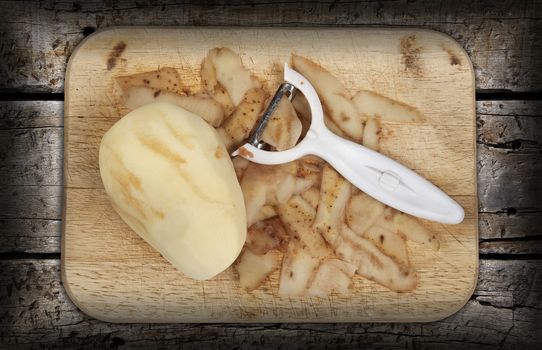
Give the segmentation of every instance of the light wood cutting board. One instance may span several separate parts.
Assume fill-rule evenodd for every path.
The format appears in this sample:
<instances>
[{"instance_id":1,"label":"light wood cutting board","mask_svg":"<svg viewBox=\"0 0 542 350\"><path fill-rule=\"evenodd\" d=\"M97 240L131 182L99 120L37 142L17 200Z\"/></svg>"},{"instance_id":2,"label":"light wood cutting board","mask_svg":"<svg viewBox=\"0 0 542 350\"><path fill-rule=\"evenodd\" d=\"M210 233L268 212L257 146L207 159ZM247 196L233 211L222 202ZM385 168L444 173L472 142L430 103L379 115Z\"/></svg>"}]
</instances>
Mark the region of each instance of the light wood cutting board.
<instances>
[{"instance_id":1,"label":"light wood cutting board","mask_svg":"<svg viewBox=\"0 0 542 350\"><path fill-rule=\"evenodd\" d=\"M427 321L443 318L455 312L464 305L472 293L477 279L478 261L474 75L471 63L463 49L449 37L433 31L385 29L186 28L160 28L132 27L110 29L96 33L81 43L69 61L66 80L65 113L65 182L64 231L62 241L62 275L65 288L76 305L86 313L99 319L115 322L286 322ZM102 135L127 111L122 105L113 77L154 70L161 66L171 66L181 70L183 81L196 91L200 87L199 68L201 62L209 48L226 46L241 54L243 62L274 91L281 80L281 66L294 52L316 60L338 77L350 91L368 89L417 107L428 119L424 124L384 124L381 151L423 175L452 196L465 208L465 221L458 225L427 224L438 236L441 242L440 251L434 252L414 243L408 242L409 257L420 278L418 288L412 293L399 294L356 276L354 292L348 297L332 295L326 298L310 297L278 297L278 271L259 289L251 293L242 291L231 268L209 281L201 282L192 280L176 270L127 226L113 210L104 191L98 168L98 149Z\"/></svg>"}]
</instances>

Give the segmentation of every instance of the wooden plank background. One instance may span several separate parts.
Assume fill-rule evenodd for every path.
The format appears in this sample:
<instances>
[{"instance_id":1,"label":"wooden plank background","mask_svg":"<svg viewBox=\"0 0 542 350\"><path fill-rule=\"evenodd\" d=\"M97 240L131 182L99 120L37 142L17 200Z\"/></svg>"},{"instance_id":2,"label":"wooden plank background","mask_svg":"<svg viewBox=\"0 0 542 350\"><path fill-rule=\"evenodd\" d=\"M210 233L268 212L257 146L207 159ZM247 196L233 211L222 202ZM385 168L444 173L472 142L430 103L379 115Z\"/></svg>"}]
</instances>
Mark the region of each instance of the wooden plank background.
<instances>
[{"instance_id":1,"label":"wooden plank background","mask_svg":"<svg viewBox=\"0 0 542 350\"><path fill-rule=\"evenodd\" d=\"M203 348L214 344L218 348L390 348L536 348L542 341L542 182L539 175L542 169L542 36L542 4L540 0L499 2L475 0L435 1L430 0L357 2L327 1L316 4L297 0L217 3L213 6L185 2L131 1L115 2L0 1L0 238L0 347L60 347L129 348L168 347ZM477 80L478 164L480 250L480 271L477 289L468 304L456 314L442 321L425 324L212 324L208 325L186 324L106 324L84 315L69 301L60 281L60 241L62 182L62 122L64 73L67 59L77 44L98 27L133 25L292 25L297 26L374 25L413 26L435 29L451 35L467 50L474 64Z\"/></svg>"}]
</instances>

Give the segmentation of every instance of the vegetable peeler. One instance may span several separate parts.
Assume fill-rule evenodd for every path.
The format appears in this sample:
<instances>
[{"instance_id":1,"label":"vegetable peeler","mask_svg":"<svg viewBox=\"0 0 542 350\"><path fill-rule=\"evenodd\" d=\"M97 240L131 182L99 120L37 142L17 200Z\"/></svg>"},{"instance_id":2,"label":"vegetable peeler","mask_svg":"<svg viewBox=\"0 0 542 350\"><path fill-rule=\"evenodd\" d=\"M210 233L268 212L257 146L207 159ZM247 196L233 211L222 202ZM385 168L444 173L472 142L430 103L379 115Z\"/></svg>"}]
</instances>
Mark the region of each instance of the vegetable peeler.
<instances>
[{"instance_id":1,"label":"vegetable peeler","mask_svg":"<svg viewBox=\"0 0 542 350\"><path fill-rule=\"evenodd\" d=\"M231 155L239 155L253 162L268 165L286 163L307 155L314 155L322 158L352 184L375 199L391 207L408 214L421 218L446 224L457 224L463 221L464 211L460 205L432 183L408 168L380 153L336 135L325 126L322 105L315 89L305 77L285 64L284 69L284 77L285 83L281 84L259 122L253 130L248 141ZM299 91L305 96L311 109L312 119L310 127L304 139L291 149L278 152L264 150L267 145L261 139L264 130L279 102L285 96L291 101Z\"/></svg>"}]
</instances>

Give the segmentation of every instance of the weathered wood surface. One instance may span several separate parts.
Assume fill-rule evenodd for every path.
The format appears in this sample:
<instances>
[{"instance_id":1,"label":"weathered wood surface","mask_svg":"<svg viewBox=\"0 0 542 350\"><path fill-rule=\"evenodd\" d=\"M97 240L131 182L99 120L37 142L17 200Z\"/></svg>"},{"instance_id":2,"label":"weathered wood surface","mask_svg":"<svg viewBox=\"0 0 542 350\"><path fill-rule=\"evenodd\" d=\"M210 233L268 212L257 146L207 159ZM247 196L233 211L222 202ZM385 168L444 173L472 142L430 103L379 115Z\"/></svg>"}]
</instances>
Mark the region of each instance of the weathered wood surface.
<instances>
[{"instance_id":1,"label":"weathered wood surface","mask_svg":"<svg viewBox=\"0 0 542 350\"><path fill-rule=\"evenodd\" d=\"M539 348L542 322L540 290L542 215L539 194L528 192L539 189L535 183L540 157L540 101L479 101L478 106L478 141L485 157L498 155L498 161L479 163L479 176L491 176L493 181L480 184L479 199L510 192L480 207L479 217L481 260L478 286L473 297L460 312L442 321L428 324L261 324L255 325L105 324L85 316L69 301L60 283L58 254L60 230L61 173L52 173L47 167L63 159L59 153L49 153L55 146L31 142L32 138L3 132L0 142L0 272L0 348L28 347L158 348L205 348L211 346L218 348L376 348ZM529 98L539 98L542 75L541 2L537 1L400 1L304 3L300 1L262 2L244 5L223 4L215 7L171 1L164 5L154 1L98 2L0 1L0 92L19 93L63 92L65 62L79 41L97 29L115 25L327 25L375 25L420 26L445 32L457 40L471 56L475 67L478 91L485 92L492 90L526 92ZM34 128L58 128L62 126L62 101L5 101L11 98L59 99L60 95L0 95L0 131L15 129L29 133ZM25 166L19 157L4 154L12 142L29 142L28 154L42 152L43 159L30 155L39 166ZM44 256L23 253L52 253L53 260L34 259ZM509 181L516 174L528 182ZM518 96L502 93L498 97L511 98ZM5 159L10 159L13 165L5 166ZM48 180L52 185L41 188Z\"/></svg>"},{"instance_id":2,"label":"weathered wood surface","mask_svg":"<svg viewBox=\"0 0 542 350\"><path fill-rule=\"evenodd\" d=\"M299 0L234 2L219 1L212 7L185 1L173 1L163 4L156 1L93 1L60 2L48 1L1 1L2 18L0 28L0 91L51 92L62 92L66 60L84 36L100 28L123 25L163 25L279 26L336 26L353 25L416 26L434 29L446 33L456 39L469 54L475 66L478 89L493 89L515 91L540 91L542 80L542 38L538 33L542 31L542 24L539 18L542 14L542 4L538 1L522 1L510 0L494 2L476 1L427 0L423 1L328 1L313 3Z\"/></svg>"},{"instance_id":3,"label":"weathered wood surface","mask_svg":"<svg viewBox=\"0 0 542 350\"><path fill-rule=\"evenodd\" d=\"M441 321L425 324L328 324L253 324L249 325L229 324L107 324L93 319L81 313L70 301L60 282L60 264L58 260L0 260L0 302L3 306L0 316L0 346L6 347L35 345L39 343L41 347L62 346L88 346L98 348L121 348L178 347L196 349L210 347L221 349L271 347L277 349L337 348L358 349L366 344L374 348L443 348L459 346L468 349L515 349L519 347L534 349L542 340L537 321L542 320L542 260L481 260L478 285L471 299L464 308L454 315Z\"/></svg>"}]
</instances>

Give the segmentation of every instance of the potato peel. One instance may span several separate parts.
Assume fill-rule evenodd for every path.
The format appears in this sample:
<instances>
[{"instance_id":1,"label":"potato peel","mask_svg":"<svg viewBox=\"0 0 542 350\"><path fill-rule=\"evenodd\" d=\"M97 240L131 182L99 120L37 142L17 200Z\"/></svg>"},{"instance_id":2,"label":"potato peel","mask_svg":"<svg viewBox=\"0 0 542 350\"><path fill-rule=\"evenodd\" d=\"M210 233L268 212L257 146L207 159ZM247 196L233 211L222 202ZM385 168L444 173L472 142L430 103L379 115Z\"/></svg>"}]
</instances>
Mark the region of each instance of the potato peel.
<instances>
[{"instance_id":1,"label":"potato peel","mask_svg":"<svg viewBox=\"0 0 542 350\"><path fill-rule=\"evenodd\" d=\"M307 156L293 162L275 166L265 166L252 163L242 157L235 157L232 161L243 192L247 214L248 235L243 250L234 266L239 275L241 287L249 292L257 288L281 266L279 296L313 296L324 297L334 293L345 295L349 293L353 285L352 277L355 273L397 292L406 292L415 288L418 278L409 263L406 245L407 239L424 245L434 250L439 250L439 240L419 220L391 209L355 188L320 158ZM246 140L269 100L269 93L263 89L261 82L244 66L239 55L227 48L215 48L208 52L201 65L202 92L193 93L184 85L177 69L166 67L153 71L115 78L122 91L125 105L132 109L151 102L160 101L170 102L198 115L215 127L230 152ZM311 81L318 93L324 110L324 122L329 129L339 136L353 140L375 150L379 149L381 123L421 123L425 117L416 108L371 91L360 90L352 97L340 81L327 70L309 59L292 54L292 66ZM291 148L306 134L311 122L311 111L306 99L301 93L291 103L284 98L264 132L263 140L279 151Z\"/></svg>"},{"instance_id":2,"label":"potato peel","mask_svg":"<svg viewBox=\"0 0 542 350\"><path fill-rule=\"evenodd\" d=\"M241 288L249 292L259 287L272 272L279 268L281 260L282 254L279 250L270 250L264 254L257 254L248 249L245 249L240 256L235 264L235 268L237 271L239 276Z\"/></svg>"},{"instance_id":3,"label":"potato peel","mask_svg":"<svg viewBox=\"0 0 542 350\"><path fill-rule=\"evenodd\" d=\"M413 268L401 265L393 259L384 253L374 244L369 240L361 237L356 234L345 225L342 226L341 235L337 240L335 246L335 250L339 258L352 264L358 267L356 273L366 278L397 292L406 292L411 291L417 286L418 278Z\"/></svg>"},{"instance_id":4,"label":"potato peel","mask_svg":"<svg viewBox=\"0 0 542 350\"><path fill-rule=\"evenodd\" d=\"M426 119L421 112L416 108L399 101L389 98L375 92L363 90L356 93L352 99L352 101L362 118L375 118L383 122L412 123L420 123Z\"/></svg>"},{"instance_id":5,"label":"potato peel","mask_svg":"<svg viewBox=\"0 0 542 350\"><path fill-rule=\"evenodd\" d=\"M330 166L326 165L323 169L322 174L322 179L320 191L320 198L316 218L313 225L314 229L322 235L329 244L333 245L339 234L341 225L344 221L345 209L351 194L351 184Z\"/></svg>"},{"instance_id":6,"label":"potato peel","mask_svg":"<svg viewBox=\"0 0 542 350\"><path fill-rule=\"evenodd\" d=\"M359 114L351 100L351 96L340 81L328 71L316 63L304 57L296 55L292 55L292 62L295 69L311 82L318 94L322 103L322 107L326 113L336 125L354 141L360 142L363 135L363 126Z\"/></svg>"}]
</instances>

